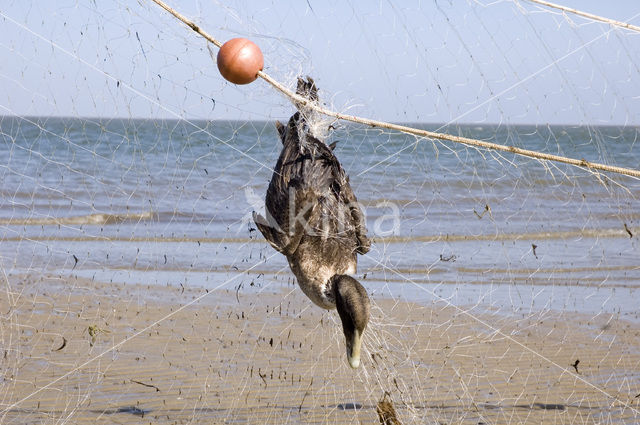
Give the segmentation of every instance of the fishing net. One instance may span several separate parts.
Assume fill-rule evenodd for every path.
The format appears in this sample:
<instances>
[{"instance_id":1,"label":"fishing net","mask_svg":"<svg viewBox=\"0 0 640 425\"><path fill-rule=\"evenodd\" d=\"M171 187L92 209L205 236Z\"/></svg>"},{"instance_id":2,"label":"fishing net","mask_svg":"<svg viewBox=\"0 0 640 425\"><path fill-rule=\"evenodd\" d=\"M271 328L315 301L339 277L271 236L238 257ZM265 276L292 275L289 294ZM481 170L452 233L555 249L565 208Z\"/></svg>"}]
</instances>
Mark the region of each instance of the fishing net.
<instances>
[{"instance_id":1,"label":"fishing net","mask_svg":"<svg viewBox=\"0 0 640 425\"><path fill-rule=\"evenodd\" d=\"M9 2L0 9L2 26L0 83L0 280L0 423L380 423L395 424L636 423L640 415L640 328L638 314L640 270L638 177L591 168L596 163L637 171L640 163L638 78L639 32L527 1L500 1L317 4L311 1L284 6L249 2L197 2L172 5L218 40L247 36L261 47L268 75L293 90L298 76L312 75L319 87L322 106L340 113L405 124L409 127L579 160L579 166L325 117L316 124L325 128L366 216L372 250L360 258L356 278L366 287L372 302L371 318L364 336L362 366L354 371L347 364L340 320L335 312L317 308L301 293L284 257L273 250L254 227L252 211L264 212L264 195L281 147L274 125L296 112L292 101L261 79L242 87L224 81L215 67L216 47L152 2ZM630 4L590 4L573 5L627 23L637 22L640 9Z\"/></svg>"}]
</instances>

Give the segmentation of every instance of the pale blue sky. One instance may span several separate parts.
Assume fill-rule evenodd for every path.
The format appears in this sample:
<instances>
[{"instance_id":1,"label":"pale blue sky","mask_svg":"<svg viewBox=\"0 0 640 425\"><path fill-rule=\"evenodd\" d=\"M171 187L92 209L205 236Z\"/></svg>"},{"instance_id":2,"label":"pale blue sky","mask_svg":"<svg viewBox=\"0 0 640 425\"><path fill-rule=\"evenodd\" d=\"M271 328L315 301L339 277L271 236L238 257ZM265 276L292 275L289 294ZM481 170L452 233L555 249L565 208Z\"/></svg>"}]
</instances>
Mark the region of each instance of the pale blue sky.
<instances>
[{"instance_id":1,"label":"pale blue sky","mask_svg":"<svg viewBox=\"0 0 640 425\"><path fill-rule=\"evenodd\" d=\"M264 49L266 71L281 81L291 83L299 73L311 74L317 81L326 102L340 111L388 121L619 124L640 125L640 34L542 8L525 1L425 1L421 2L323 1L270 2L258 1L181 1L169 2L221 41L238 36L251 38ZM290 114L291 105L263 81L237 87L221 79L205 42L153 3L144 1L67 1L51 2L14 1L0 8L3 37L0 41L0 114L43 115L265 119L283 118ZM619 20L640 24L640 1L557 0L562 4Z\"/></svg>"}]
</instances>

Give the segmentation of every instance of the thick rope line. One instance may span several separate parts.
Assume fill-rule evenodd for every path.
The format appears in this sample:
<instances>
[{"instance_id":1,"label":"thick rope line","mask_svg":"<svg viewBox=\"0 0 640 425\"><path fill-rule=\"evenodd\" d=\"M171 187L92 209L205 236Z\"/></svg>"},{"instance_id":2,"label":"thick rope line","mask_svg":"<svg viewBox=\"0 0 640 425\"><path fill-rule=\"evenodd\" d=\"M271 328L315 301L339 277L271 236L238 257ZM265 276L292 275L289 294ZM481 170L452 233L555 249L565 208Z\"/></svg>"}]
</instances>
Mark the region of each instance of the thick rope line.
<instances>
[{"instance_id":1,"label":"thick rope line","mask_svg":"<svg viewBox=\"0 0 640 425\"><path fill-rule=\"evenodd\" d=\"M151 0L155 3L177 18L203 37L208 41L220 48L223 43L222 43L207 33L203 30L196 24L172 8L161 0Z\"/></svg>"},{"instance_id":2,"label":"thick rope line","mask_svg":"<svg viewBox=\"0 0 640 425\"><path fill-rule=\"evenodd\" d=\"M443 133L424 130L386 122L339 113L323 107L293 92L263 71L257 71L259 76L279 91L296 103L314 110L321 114L341 120L348 121L374 127L398 131L416 136L453 142L486 149L507 152L536 159L563 163L595 171L605 171L640 178L640 170L633 169L586 161L585 159L577 159L520 148L514 146L504 145ZM169 6L161 0L151 0L219 48L223 44L194 23Z\"/></svg>"},{"instance_id":3,"label":"thick rope line","mask_svg":"<svg viewBox=\"0 0 640 425\"><path fill-rule=\"evenodd\" d=\"M566 12L570 13L593 20L605 23L638 32L640 32L640 27L638 26L604 17L575 9L543 0L527 0L527 1L538 4L548 7L557 9Z\"/></svg>"},{"instance_id":4,"label":"thick rope line","mask_svg":"<svg viewBox=\"0 0 640 425\"><path fill-rule=\"evenodd\" d=\"M613 172L640 178L640 170L631 169L603 164L590 162L583 159L576 159L519 148L514 146L504 145L443 133L434 132L381 121L344 114L324 108L290 91L264 72L260 71L260 76L294 101L309 107L322 114L340 119L370 126L394 130L422 137L449 141L487 149L507 152L542 160L554 161L596 170Z\"/></svg>"}]
</instances>

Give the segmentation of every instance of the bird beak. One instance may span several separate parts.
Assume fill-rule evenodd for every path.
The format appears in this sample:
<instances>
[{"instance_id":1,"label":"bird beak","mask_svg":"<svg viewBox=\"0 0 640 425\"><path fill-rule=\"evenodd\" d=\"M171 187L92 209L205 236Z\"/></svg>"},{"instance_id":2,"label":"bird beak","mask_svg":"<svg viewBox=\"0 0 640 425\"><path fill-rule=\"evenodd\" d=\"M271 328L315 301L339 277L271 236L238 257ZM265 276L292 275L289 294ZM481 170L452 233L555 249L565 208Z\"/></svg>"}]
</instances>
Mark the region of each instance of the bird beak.
<instances>
[{"instance_id":1,"label":"bird beak","mask_svg":"<svg viewBox=\"0 0 640 425\"><path fill-rule=\"evenodd\" d=\"M361 341L362 341L360 332L358 330L354 330L352 337L346 341L347 354L347 358L350 366L354 369L358 368L360 364Z\"/></svg>"}]
</instances>

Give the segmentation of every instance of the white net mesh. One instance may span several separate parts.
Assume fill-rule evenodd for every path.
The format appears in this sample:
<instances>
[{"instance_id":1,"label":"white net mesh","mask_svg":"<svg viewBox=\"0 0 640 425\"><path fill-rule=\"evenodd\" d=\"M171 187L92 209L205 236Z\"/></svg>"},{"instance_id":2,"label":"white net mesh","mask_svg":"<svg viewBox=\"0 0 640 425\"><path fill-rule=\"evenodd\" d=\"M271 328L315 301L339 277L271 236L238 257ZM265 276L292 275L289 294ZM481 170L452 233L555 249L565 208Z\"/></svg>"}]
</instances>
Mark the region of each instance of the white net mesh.
<instances>
[{"instance_id":1,"label":"white net mesh","mask_svg":"<svg viewBox=\"0 0 640 425\"><path fill-rule=\"evenodd\" d=\"M151 2L10 3L0 8L2 26L0 83L0 274L0 423L12 423L166 423L384 423L384 414L402 423L501 423L633 424L640 418L640 325L638 314L640 270L639 179L336 121L329 141L339 140L336 151L365 213L374 248L360 260L357 278L368 289L373 306L360 369L348 368L339 317L314 306L300 291L285 261L256 231L250 212L264 210L264 194L281 147L273 122L288 120L295 107L263 81L236 87L220 78L214 61L217 49ZM637 170L640 163L638 76L640 34L525 2L432 2L420 3L263 5L250 2L173 4L221 41L238 36L251 38L264 51L266 72L291 88L299 74L315 77L323 102L338 111L390 121L415 122L416 127ZM638 5L566 2L618 20L638 23Z\"/></svg>"}]
</instances>

